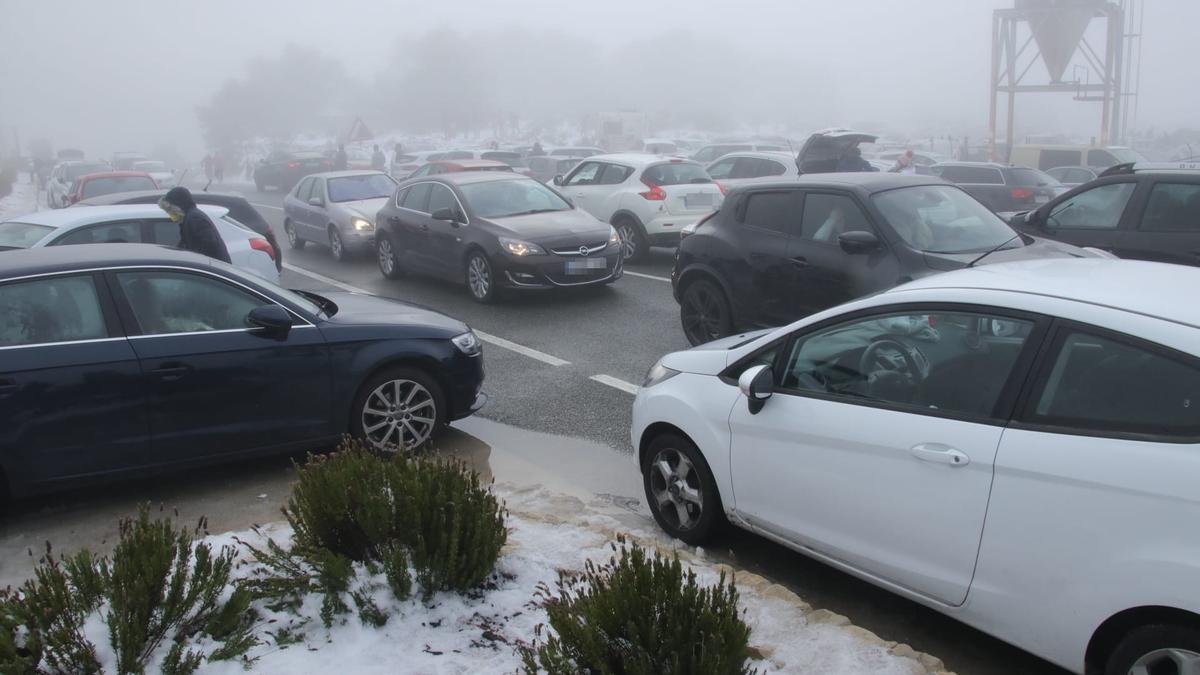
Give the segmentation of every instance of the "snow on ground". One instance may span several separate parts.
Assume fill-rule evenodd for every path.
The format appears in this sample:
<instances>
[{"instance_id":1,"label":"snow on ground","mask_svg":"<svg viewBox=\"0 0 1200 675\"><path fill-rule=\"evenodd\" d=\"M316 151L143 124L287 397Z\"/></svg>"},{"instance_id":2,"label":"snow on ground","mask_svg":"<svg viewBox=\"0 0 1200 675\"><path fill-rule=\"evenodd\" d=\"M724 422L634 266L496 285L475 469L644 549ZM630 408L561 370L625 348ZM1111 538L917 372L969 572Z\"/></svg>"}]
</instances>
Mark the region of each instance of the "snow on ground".
<instances>
[{"instance_id":1,"label":"snow on ground","mask_svg":"<svg viewBox=\"0 0 1200 675\"><path fill-rule=\"evenodd\" d=\"M500 574L495 588L474 599L443 592L424 604L418 597L399 604L379 577L371 579L362 571L357 581L379 584L372 597L392 616L382 628L364 627L353 612L327 630L317 618L299 630L300 642L283 647L270 644L253 648L251 672L284 673L333 672L356 673L514 673L522 667L514 645L532 640L537 626L546 622L546 613L530 604L539 582L553 587L560 570L581 571L586 560L607 561L613 554L611 546L618 528L640 544L669 553L674 545L657 532L639 531L575 498L538 489L497 488L510 510L510 537L496 569ZM735 574L746 621L752 627L751 644L763 658L753 664L759 671L820 674L921 675L943 671L940 660L882 640L867 631L849 626L845 618L822 610L815 611L789 591L758 576L704 560L702 552L688 549L675 551L696 573L700 583L715 583L721 571ZM234 545L237 539L262 547L268 535L283 544L291 534L286 524L275 524L255 532L229 533L208 537L212 545ZM240 663L218 662L204 665L199 672L211 675L233 675L246 672ZM263 610L275 632L292 617ZM237 575L248 575L255 564L242 552ZM316 617L320 601L313 596L304 605L305 614Z\"/></svg>"},{"instance_id":2,"label":"snow on ground","mask_svg":"<svg viewBox=\"0 0 1200 675\"><path fill-rule=\"evenodd\" d=\"M0 199L0 223L38 210L39 203L37 185L29 182L29 176L23 173L18 175L17 181L13 183L11 193L7 196Z\"/></svg>"}]
</instances>

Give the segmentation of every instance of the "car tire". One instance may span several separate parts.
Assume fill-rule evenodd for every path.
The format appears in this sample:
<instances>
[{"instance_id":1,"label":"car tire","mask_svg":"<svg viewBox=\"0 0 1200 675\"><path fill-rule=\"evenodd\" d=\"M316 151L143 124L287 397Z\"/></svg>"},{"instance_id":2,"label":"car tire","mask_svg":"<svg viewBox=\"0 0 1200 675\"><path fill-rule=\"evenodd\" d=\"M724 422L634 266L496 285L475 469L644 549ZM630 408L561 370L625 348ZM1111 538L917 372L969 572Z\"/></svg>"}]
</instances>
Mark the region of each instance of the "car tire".
<instances>
[{"instance_id":1,"label":"car tire","mask_svg":"<svg viewBox=\"0 0 1200 675\"><path fill-rule=\"evenodd\" d=\"M716 283L702 278L686 286L680 300L680 311L681 323L685 336L691 345L696 346L730 335L733 331L732 312L731 304L722 289Z\"/></svg>"},{"instance_id":2,"label":"car tire","mask_svg":"<svg viewBox=\"0 0 1200 675\"><path fill-rule=\"evenodd\" d=\"M655 520L663 530L673 537L693 546L706 542L722 528L726 522L720 497L710 470L701 453L691 441L673 433L665 433L654 438L647 449L643 460L642 473L646 499Z\"/></svg>"},{"instance_id":3,"label":"car tire","mask_svg":"<svg viewBox=\"0 0 1200 675\"><path fill-rule=\"evenodd\" d=\"M497 298L496 281L493 268L487 256L482 251L475 249L467 256L464 268L464 275L468 290L474 300L485 305L494 302Z\"/></svg>"},{"instance_id":4,"label":"car tire","mask_svg":"<svg viewBox=\"0 0 1200 675\"><path fill-rule=\"evenodd\" d=\"M307 243L304 239L300 238L293 225L290 219L285 219L284 224L285 235L287 237L290 248L296 250L300 250L304 249Z\"/></svg>"},{"instance_id":5,"label":"car tire","mask_svg":"<svg viewBox=\"0 0 1200 675\"><path fill-rule=\"evenodd\" d=\"M629 217L620 217L613 224L622 240L624 262L637 262L642 260L646 257L648 250L648 242L641 225Z\"/></svg>"},{"instance_id":6,"label":"car tire","mask_svg":"<svg viewBox=\"0 0 1200 675\"><path fill-rule=\"evenodd\" d=\"M1128 675L1139 672L1162 673L1190 672L1180 667L1179 663L1188 663L1194 668L1200 661L1200 628L1171 624L1156 624L1143 626L1130 631L1118 644L1109 657L1104 670L1104 675Z\"/></svg>"},{"instance_id":7,"label":"car tire","mask_svg":"<svg viewBox=\"0 0 1200 675\"><path fill-rule=\"evenodd\" d=\"M400 278L405 275L401 267L395 244L389 235L380 232L376 239L376 257L380 272L386 278L392 280Z\"/></svg>"},{"instance_id":8,"label":"car tire","mask_svg":"<svg viewBox=\"0 0 1200 675\"><path fill-rule=\"evenodd\" d=\"M347 253L344 242L338 229L331 225L327 228L328 244L332 258L338 262L343 262L347 257Z\"/></svg>"},{"instance_id":9,"label":"car tire","mask_svg":"<svg viewBox=\"0 0 1200 675\"><path fill-rule=\"evenodd\" d=\"M448 413L442 387L424 370L408 367L387 368L367 379L361 387L351 410L350 430L352 435L365 443L372 451L383 454L393 454L400 450L411 451L420 449L436 438L448 422Z\"/></svg>"}]
</instances>

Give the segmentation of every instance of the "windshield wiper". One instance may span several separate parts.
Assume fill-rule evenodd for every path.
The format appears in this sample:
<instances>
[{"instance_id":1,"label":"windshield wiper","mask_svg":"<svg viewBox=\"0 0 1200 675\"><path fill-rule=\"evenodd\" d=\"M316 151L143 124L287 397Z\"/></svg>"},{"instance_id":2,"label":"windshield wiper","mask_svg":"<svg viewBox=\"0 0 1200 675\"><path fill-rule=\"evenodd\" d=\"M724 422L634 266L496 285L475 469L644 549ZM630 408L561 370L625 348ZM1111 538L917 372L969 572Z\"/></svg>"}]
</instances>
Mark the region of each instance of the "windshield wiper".
<instances>
[{"instance_id":1,"label":"windshield wiper","mask_svg":"<svg viewBox=\"0 0 1200 675\"><path fill-rule=\"evenodd\" d=\"M970 268L980 261L993 253L1000 250L1015 240L1022 236L1019 232L1012 237L999 245L985 252L981 255L974 259L965 266Z\"/></svg>"}]
</instances>

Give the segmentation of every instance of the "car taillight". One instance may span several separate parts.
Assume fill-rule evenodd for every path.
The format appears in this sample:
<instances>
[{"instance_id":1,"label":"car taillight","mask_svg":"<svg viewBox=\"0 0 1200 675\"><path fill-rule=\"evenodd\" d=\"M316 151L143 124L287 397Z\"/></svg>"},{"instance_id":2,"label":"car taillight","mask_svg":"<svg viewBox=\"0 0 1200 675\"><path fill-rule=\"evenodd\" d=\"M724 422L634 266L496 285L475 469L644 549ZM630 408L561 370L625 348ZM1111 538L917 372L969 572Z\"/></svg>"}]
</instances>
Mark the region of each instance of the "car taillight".
<instances>
[{"instance_id":1,"label":"car taillight","mask_svg":"<svg viewBox=\"0 0 1200 675\"><path fill-rule=\"evenodd\" d=\"M249 241L251 249L262 251L269 255L272 261L275 261L276 254L274 249L267 240L259 238L253 238Z\"/></svg>"},{"instance_id":2,"label":"car taillight","mask_svg":"<svg viewBox=\"0 0 1200 675\"><path fill-rule=\"evenodd\" d=\"M288 168L294 169L299 167L301 165L297 162L289 162L287 165Z\"/></svg>"},{"instance_id":3,"label":"car taillight","mask_svg":"<svg viewBox=\"0 0 1200 675\"><path fill-rule=\"evenodd\" d=\"M1031 199L1034 195L1033 191L1025 188L1013 188L1011 191L1011 197L1015 200L1024 200Z\"/></svg>"},{"instance_id":4,"label":"car taillight","mask_svg":"<svg viewBox=\"0 0 1200 675\"><path fill-rule=\"evenodd\" d=\"M643 184L650 188L648 191L639 193L643 198L652 201L664 201L666 198L666 193L661 187L650 182L643 178L642 180Z\"/></svg>"}]
</instances>

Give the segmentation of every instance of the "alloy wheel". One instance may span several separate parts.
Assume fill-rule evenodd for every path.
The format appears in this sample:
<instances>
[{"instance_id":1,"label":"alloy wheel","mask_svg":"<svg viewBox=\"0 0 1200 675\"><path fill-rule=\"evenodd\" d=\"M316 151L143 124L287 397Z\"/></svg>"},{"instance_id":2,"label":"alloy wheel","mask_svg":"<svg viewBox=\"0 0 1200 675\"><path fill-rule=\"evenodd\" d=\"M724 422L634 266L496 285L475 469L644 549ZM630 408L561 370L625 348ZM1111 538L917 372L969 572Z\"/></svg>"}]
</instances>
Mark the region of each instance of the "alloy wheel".
<instances>
[{"instance_id":1,"label":"alloy wheel","mask_svg":"<svg viewBox=\"0 0 1200 675\"><path fill-rule=\"evenodd\" d=\"M385 276L390 278L395 272L397 263L393 246L390 239L386 237L381 237L377 245L378 263L381 271Z\"/></svg>"},{"instance_id":2,"label":"alloy wheel","mask_svg":"<svg viewBox=\"0 0 1200 675\"><path fill-rule=\"evenodd\" d=\"M482 299L487 298L491 289L492 280L490 268L486 260L479 254L472 256L468 265L468 284L473 295L478 299Z\"/></svg>"},{"instance_id":3,"label":"alloy wheel","mask_svg":"<svg viewBox=\"0 0 1200 675\"><path fill-rule=\"evenodd\" d=\"M335 260L341 260L344 252L342 240L336 228L330 228L329 233L329 245L332 256Z\"/></svg>"},{"instance_id":4,"label":"alloy wheel","mask_svg":"<svg viewBox=\"0 0 1200 675\"><path fill-rule=\"evenodd\" d=\"M297 235L292 225L289 220L285 225L285 232L289 242L289 246L295 247L297 244Z\"/></svg>"},{"instance_id":5,"label":"alloy wheel","mask_svg":"<svg viewBox=\"0 0 1200 675\"><path fill-rule=\"evenodd\" d=\"M624 260L628 260L634 257L638 252L638 244L637 239L638 233L635 226L629 223L624 223L618 229L618 233L621 239L623 255Z\"/></svg>"},{"instance_id":6,"label":"alloy wheel","mask_svg":"<svg viewBox=\"0 0 1200 675\"><path fill-rule=\"evenodd\" d=\"M419 447L430 438L435 427L437 416L435 400L431 392L419 383L411 380L397 379L382 383L368 395L361 411L362 429L368 443L377 450L391 452Z\"/></svg>"},{"instance_id":7,"label":"alloy wheel","mask_svg":"<svg viewBox=\"0 0 1200 675\"><path fill-rule=\"evenodd\" d=\"M703 512L703 496L700 475L696 468L684 453L674 448L666 448L657 454L650 466L650 491L663 518L680 531L686 531L695 527L699 522Z\"/></svg>"},{"instance_id":8,"label":"alloy wheel","mask_svg":"<svg viewBox=\"0 0 1200 675\"><path fill-rule=\"evenodd\" d=\"M1144 655L1135 661L1129 671L1129 675L1200 675L1200 654L1189 650L1173 648L1155 650Z\"/></svg>"},{"instance_id":9,"label":"alloy wheel","mask_svg":"<svg viewBox=\"0 0 1200 675\"><path fill-rule=\"evenodd\" d=\"M706 284L698 284L688 290L683 300L682 319L685 335L693 345L701 344L723 337L724 328L727 321L724 299L717 296L717 291Z\"/></svg>"}]
</instances>

